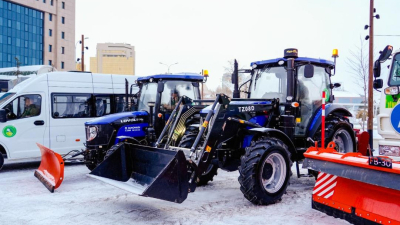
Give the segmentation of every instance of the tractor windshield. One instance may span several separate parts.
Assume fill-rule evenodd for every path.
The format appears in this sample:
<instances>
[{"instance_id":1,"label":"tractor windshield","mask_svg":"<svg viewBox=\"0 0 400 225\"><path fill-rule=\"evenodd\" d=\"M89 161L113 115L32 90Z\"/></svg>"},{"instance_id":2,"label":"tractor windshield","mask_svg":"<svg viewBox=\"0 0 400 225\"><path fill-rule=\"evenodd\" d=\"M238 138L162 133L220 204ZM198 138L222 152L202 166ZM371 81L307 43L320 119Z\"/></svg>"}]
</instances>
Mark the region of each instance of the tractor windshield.
<instances>
[{"instance_id":1,"label":"tractor windshield","mask_svg":"<svg viewBox=\"0 0 400 225\"><path fill-rule=\"evenodd\" d=\"M160 105L163 109L167 110L173 110L175 106L178 102L180 97L185 96L195 100L199 99L199 88L193 86L192 82L188 81L169 80L162 81L160 82L164 82L164 90L161 96ZM141 92L139 102L138 110L142 110L149 111L148 103L152 102L156 103L158 83L144 83Z\"/></svg>"},{"instance_id":2,"label":"tractor windshield","mask_svg":"<svg viewBox=\"0 0 400 225\"><path fill-rule=\"evenodd\" d=\"M250 94L250 98L259 98L266 99L279 98L281 102L286 101L287 88L287 70L283 67L268 67L268 65L261 69L256 69L252 78L250 89L249 88Z\"/></svg>"},{"instance_id":3,"label":"tractor windshield","mask_svg":"<svg viewBox=\"0 0 400 225\"><path fill-rule=\"evenodd\" d=\"M388 81L389 86L400 86L400 52L393 57L393 63L390 74L389 83Z\"/></svg>"}]
</instances>

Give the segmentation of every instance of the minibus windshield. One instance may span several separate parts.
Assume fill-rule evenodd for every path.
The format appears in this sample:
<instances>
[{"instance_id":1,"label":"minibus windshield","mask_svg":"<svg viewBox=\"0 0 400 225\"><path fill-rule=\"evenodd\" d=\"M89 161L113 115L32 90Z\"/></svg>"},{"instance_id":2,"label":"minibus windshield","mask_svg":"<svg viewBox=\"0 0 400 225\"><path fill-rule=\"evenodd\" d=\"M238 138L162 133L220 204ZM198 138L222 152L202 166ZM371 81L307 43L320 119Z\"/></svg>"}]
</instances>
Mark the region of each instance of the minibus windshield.
<instances>
[{"instance_id":1,"label":"minibus windshield","mask_svg":"<svg viewBox=\"0 0 400 225\"><path fill-rule=\"evenodd\" d=\"M12 93L8 92L6 93L1 96L0 97L0 106L5 102L16 94L17 93Z\"/></svg>"}]
</instances>

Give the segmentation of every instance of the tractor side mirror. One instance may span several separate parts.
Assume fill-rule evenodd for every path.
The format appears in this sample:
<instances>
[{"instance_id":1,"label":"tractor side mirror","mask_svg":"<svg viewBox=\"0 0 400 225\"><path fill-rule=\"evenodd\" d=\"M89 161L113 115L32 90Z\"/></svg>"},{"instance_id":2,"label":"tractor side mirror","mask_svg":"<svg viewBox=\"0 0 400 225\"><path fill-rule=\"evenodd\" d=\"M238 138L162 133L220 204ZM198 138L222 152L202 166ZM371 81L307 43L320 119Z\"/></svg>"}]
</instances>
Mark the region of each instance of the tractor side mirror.
<instances>
[{"instance_id":1,"label":"tractor side mirror","mask_svg":"<svg viewBox=\"0 0 400 225\"><path fill-rule=\"evenodd\" d=\"M306 64L308 65L305 65L304 72L304 77L307 78L312 78L314 74L314 66L310 64Z\"/></svg>"},{"instance_id":2,"label":"tractor side mirror","mask_svg":"<svg viewBox=\"0 0 400 225\"><path fill-rule=\"evenodd\" d=\"M162 93L164 90L164 84L161 80L159 83L158 81L158 86L157 91L158 93Z\"/></svg>"},{"instance_id":3,"label":"tractor side mirror","mask_svg":"<svg viewBox=\"0 0 400 225\"><path fill-rule=\"evenodd\" d=\"M381 54L380 55L378 59L378 60L380 63L384 63L390 56L392 54L393 48L391 45L387 45L383 51L379 53Z\"/></svg>"},{"instance_id":4,"label":"tractor side mirror","mask_svg":"<svg viewBox=\"0 0 400 225\"><path fill-rule=\"evenodd\" d=\"M3 123L7 121L7 119L6 114L7 114L5 109L0 109L0 123Z\"/></svg>"},{"instance_id":5,"label":"tractor side mirror","mask_svg":"<svg viewBox=\"0 0 400 225\"><path fill-rule=\"evenodd\" d=\"M378 60L376 61L375 61L373 70L374 76L375 77L380 77L381 71L381 64L379 60Z\"/></svg>"},{"instance_id":6,"label":"tractor side mirror","mask_svg":"<svg viewBox=\"0 0 400 225\"><path fill-rule=\"evenodd\" d=\"M381 79L376 79L375 81L374 79L373 86L374 89L379 89L383 87L383 80Z\"/></svg>"},{"instance_id":7,"label":"tractor side mirror","mask_svg":"<svg viewBox=\"0 0 400 225\"><path fill-rule=\"evenodd\" d=\"M341 84L339 83L333 83L335 84L330 84L330 88L332 89L336 88L341 87Z\"/></svg>"}]
</instances>

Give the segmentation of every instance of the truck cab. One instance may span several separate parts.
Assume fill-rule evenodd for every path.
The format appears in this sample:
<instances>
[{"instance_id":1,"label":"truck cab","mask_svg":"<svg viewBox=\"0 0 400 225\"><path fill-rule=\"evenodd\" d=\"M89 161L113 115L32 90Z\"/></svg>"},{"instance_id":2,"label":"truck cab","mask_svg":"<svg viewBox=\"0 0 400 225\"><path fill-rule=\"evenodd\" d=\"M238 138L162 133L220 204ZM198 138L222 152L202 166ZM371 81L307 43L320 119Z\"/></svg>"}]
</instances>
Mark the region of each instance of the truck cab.
<instances>
[{"instance_id":1,"label":"truck cab","mask_svg":"<svg viewBox=\"0 0 400 225\"><path fill-rule=\"evenodd\" d=\"M392 60L391 64L389 68L389 73L388 80L385 86L385 88L381 95L380 104L379 114L377 118L378 131L379 135L381 135L383 139L378 141L379 149L379 155L388 156L397 160L398 162L400 159L400 92L400 50L398 50L393 53Z\"/></svg>"}]
</instances>

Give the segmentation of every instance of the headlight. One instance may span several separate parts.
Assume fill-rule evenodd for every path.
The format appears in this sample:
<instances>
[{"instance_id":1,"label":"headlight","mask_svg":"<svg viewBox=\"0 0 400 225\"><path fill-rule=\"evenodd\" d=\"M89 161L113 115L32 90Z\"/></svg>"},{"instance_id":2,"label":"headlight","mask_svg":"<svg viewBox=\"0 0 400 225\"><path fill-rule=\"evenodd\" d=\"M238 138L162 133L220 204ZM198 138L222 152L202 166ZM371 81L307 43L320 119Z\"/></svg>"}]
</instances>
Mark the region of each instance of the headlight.
<instances>
[{"instance_id":1,"label":"headlight","mask_svg":"<svg viewBox=\"0 0 400 225\"><path fill-rule=\"evenodd\" d=\"M88 132L87 135L87 141L91 141L92 140L96 137L98 132L98 128L95 126L89 126L87 132Z\"/></svg>"},{"instance_id":2,"label":"headlight","mask_svg":"<svg viewBox=\"0 0 400 225\"><path fill-rule=\"evenodd\" d=\"M388 87L384 89L385 94L388 95L397 95L399 92L399 87L395 86L391 86L393 87Z\"/></svg>"}]
</instances>

